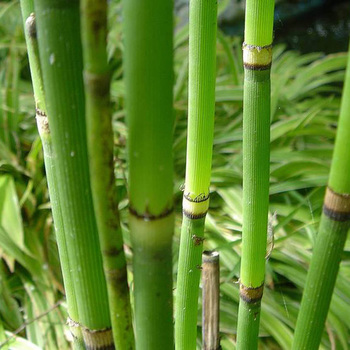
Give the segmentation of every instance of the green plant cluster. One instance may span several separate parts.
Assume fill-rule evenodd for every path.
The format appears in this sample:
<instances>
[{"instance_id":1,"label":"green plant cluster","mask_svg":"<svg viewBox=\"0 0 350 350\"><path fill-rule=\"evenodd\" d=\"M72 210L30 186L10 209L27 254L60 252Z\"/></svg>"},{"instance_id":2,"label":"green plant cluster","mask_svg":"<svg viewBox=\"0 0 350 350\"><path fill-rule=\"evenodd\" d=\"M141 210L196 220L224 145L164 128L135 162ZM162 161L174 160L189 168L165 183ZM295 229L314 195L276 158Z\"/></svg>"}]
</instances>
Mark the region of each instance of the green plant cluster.
<instances>
[{"instance_id":1,"label":"green plant cluster","mask_svg":"<svg viewBox=\"0 0 350 350\"><path fill-rule=\"evenodd\" d=\"M259 345L261 349L291 349L296 320L317 234L332 156L347 58L345 52L326 56L321 53L303 54L287 50L282 45L274 47L271 74L271 135L269 227L275 233L268 238L268 248L274 245L266 265L266 281L260 319ZM52 218L43 161L43 155L34 117L35 112L19 2L0 2L0 84L1 88L0 131L0 255L0 347L4 349L69 349L72 340L66 325L67 308ZM218 31L217 42L216 102L211 187L210 209L206 219L204 249L219 251L221 264L220 293L220 325L222 350L236 349L236 331L239 297L239 276L241 256L242 206L242 142L243 68L241 53L241 38L231 38ZM128 174L126 145L128 138L125 116L125 97L122 30L120 21L114 20L122 17L121 4L111 1L109 11L108 57L113 71L111 89L116 167L115 172L121 224L127 261L130 266L132 255L128 218L127 178ZM173 249L175 281L182 214L182 187L185 175L188 91L188 25L176 28L174 39L174 99L175 119L173 152L174 156L175 234ZM348 237L322 338L320 349L349 349L350 319L350 242ZM201 310L198 311L198 349L200 345ZM130 267L127 275L132 286L133 275ZM219 14L225 6L219 4Z\"/></svg>"}]
</instances>

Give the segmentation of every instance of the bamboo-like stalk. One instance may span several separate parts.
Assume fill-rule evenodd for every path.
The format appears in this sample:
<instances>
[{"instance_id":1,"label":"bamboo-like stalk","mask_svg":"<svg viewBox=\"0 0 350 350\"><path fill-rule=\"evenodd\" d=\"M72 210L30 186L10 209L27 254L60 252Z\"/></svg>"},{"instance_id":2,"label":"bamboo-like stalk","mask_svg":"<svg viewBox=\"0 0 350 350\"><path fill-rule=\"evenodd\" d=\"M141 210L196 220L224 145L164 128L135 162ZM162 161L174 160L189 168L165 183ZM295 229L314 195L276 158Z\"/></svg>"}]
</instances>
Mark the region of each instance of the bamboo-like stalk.
<instances>
[{"instance_id":1,"label":"bamboo-like stalk","mask_svg":"<svg viewBox=\"0 0 350 350\"><path fill-rule=\"evenodd\" d=\"M219 322L220 298L220 268L219 253L214 251L205 251L202 255L202 265L203 269L202 274L202 339L203 343L202 350L220 350Z\"/></svg>"},{"instance_id":2,"label":"bamboo-like stalk","mask_svg":"<svg viewBox=\"0 0 350 350\"><path fill-rule=\"evenodd\" d=\"M55 228L56 238L58 246L61 266L65 288L68 313L71 320L79 321L77 306L72 278L70 271L70 266L67 249L67 244L65 236L62 213L60 209L58 197L57 176L55 166L53 159L53 153L51 137L46 111L45 98L40 63L37 39L36 24L34 12L34 4L33 0L22 0L21 5L22 15L24 23L24 29L27 47L27 50L31 73L35 101L37 125L43 148L46 176L49 189L52 212L55 224ZM82 336L80 328L75 327L70 329L74 337L74 349L82 349Z\"/></svg>"},{"instance_id":3,"label":"bamboo-like stalk","mask_svg":"<svg viewBox=\"0 0 350 350\"><path fill-rule=\"evenodd\" d=\"M326 192L319 230L310 265L296 326L292 349L299 350L305 349L309 350L318 349L321 339L333 292L346 239L350 226L350 109L350 54L348 57L346 74L337 133L328 185Z\"/></svg>"},{"instance_id":4,"label":"bamboo-like stalk","mask_svg":"<svg viewBox=\"0 0 350 350\"><path fill-rule=\"evenodd\" d=\"M243 219L242 254L240 280L240 298L237 334L237 349L247 349L252 350L257 349L259 328L261 298L263 294L265 271L265 260L267 237L269 190L269 161L270 139L270 69L272 57L272 45L274 4L274 0L247 0L246 5L245 32L245 41L243 45L243 59L245 71L244 84L243 123Z\"/></svg>"},{"instance_id":5,"label":"bamboo-like stalk","mask_svg":"<svg viewBox=\"0 0 350 350\"><path fill-rule=\"evenodd\" d=\"M204 1L198 0L190 0L189 34L189 106L187 155L185 186L183 200L183 218L181 234L176 295L175 342L177 350L196 349L196 344L199 283L201 270L201 259L204 236L205 217L209 206L209 192L212 156L215 103L216 44L217 0Z\"/></svg>"},{"instance_id":6,"label":"bamboo-like stalk","mask_svg":"<svg viewBox=\"0 0 350 350\"><path fill-rule=\"evenodd\" d=\"M106 284L103 272L102 262L90 187L86 137L83 78L82 74L83 68L80 32L79 0L35 0L35 6L39 49L45 94L45 98L49 121L56 177L56 184L58 191L58 204L61 210L70 270L76 301L79 319L72 319L68 322L72 328L81 329L85 348L90 349L114 349L108 304Z\"/></svg>"},{"instance_id":7,"label":"bamboo-like stalk","mask_svg":"<svg viewBox=\"0 0 350 350\"><path fill-rule=\"evenodd\" d=\"M110 72L108 64L106 45L107 37L107 1L81 0L83 50L87 129L91 186L103 260L103 264L106 277L114 342L116 348L126 350L135 348L134 341L126 263L123 247L123 240L119 217L114 171L113 154L113 135L110 105Z\"/></svg>"},{"instance_id":8,"label":"bamboo-like stalk","mask_svg":"<svg viewBox=\"0 0 350 350\"><path fill-rule=\"evenodd\" d=\"M136 333L136 349L141 350L145 349L160 350L173 349L172 288L172 239L174 227L173 200L173 175L172 142L173 117L172 98L173 72L172 68L173 18L173 4L171 0L125 0L124 5L124 21L125 47L124 58L126 93L127 121L129 129L128 147L129 151L129 222L134 255L133 259Z\"/></svg>"}]
</instances>

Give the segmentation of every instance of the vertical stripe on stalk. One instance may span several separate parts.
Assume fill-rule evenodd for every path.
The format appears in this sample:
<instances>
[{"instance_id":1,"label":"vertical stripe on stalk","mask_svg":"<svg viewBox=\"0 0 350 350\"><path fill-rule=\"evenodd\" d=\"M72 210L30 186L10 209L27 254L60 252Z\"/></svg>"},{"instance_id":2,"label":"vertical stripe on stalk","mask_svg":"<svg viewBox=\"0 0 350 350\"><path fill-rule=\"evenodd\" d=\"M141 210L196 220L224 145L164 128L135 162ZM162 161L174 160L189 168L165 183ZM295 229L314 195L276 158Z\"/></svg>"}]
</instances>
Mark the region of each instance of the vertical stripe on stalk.
<instances>
[{"instance_id":1,"label":"vertical stripe on stalk","mask_svg":"<svg viewBox=\"0 0 350 350\"><path fill-rule=\"evenodd\" d=\"M271 45L273 38L274 7L274 0L246 0L245 21L245 31L244 35L246 43L250 45L254 45L262 47L264 46Z\"/></svg>"},{"instance_id":2,"label":"vertical stripe on stalk","mask_svg":"<svg viewBox=\"0 0 350 350\"><path fill-rule=\"evenodd\" d=\"M21 0L21 7L29 62L36 108L36 118L37 126L43 146L44 159L47 181L49 189L52 213L54 219L56 238L59 251L60 261L66 294L68 314L70 319L74 319L77 324L79 319L74 288L70 271L70 264L68 256L67 245L64 230L63 219L58 198L57 175L54 162L51 136L47 117L43 84L40 63L37 39L36 22L34 12L34 4L33 0ZM74 348L79 349L82 341L80 327L70 327L74 338Z\"/></svg>"},{"instance_id":3,"label":"vertical stripe on stalk","mask_svg":"<svg viewBox=\"0 0 350 350\"><path fill-rule=\"evenodd\" d=\"M260 315L260 308L263 291L265 275L265 260L267 237L269 190L270 127L270 69L272 57L272 35L274 4L274 0L247 0L246 5L245 40L243 47L243 57L245 77L244 82L243 123L243 215L242 254L240 280L240 300L237 331L237 349L255 350L258 346L258 339Z\"/></svg>"},{"instance_id":4,"label":"vertical stripe on stalk","mask_svg":"<svg viewBox=\"0 0 350 350\"><path fill-rule=\"evenodd\" d=\"M176 295L175 337L176 349L180 350L195 349L196 345L199 283L201 270L201 259L204 236L205 217L209 206L209 190L211 173L215 101L216 47L217 15L217 0L206 1L198 0L190 0L189 35L189 85L188 128L186 171L185 186L183 200L183 217L180 246Z\"/></svg>"},{"instance_id":5,"label":"vertical stripe on stalk","mask_svg":"<svg viewBox=\"0 0 350 350\"><path fill-rule=\"evenodd\" d=\"M267 232L268 210L269 180L270 121L270 73L269 69L263 70L255 70L245 67L244 96L243 145L243 209L244 207L243 218L242 254L240 282L246 287L251 287L255 288L261 286L264 281L265 271L265 263Z\"/></svg>"},{"instance_id":6,"label":"vertical stripe on stalk","mask_svg":"<svg viewBox=\"0 0 350 350\"><path fill-rule=\"evenodd\" d=\"M107 42L107 0L100 1L90 0L81 0L83 50L84 58L84 73L86 108L87 132L91 181L91 186L98 229L108 293L115 348L125 350L134 349L134 342L127 276L126 263L123 247L123 239L120 225L116 190L114 173L113 150L114 145L113 140L112 120L110 106L110 74L108 63L106 46Z\"/></svg>"},{"instance_id":7,"label":"vertical stripe on stalk","mask_svg":"<svg viewBox=\"0 0 350 350\"><path fill-rule=\"evenodd\" d=\"M348 58L346 75L337 133L328 186L325 197L323 211L321 218L318 234L312 257L297 321L292 349L299 350L318 350L321 339L332 296L341 258L350 224L350 126L350 103L348 97L350 93L350 54Z\"/></svg>"},{"instance_id":8,"label":"vertical stripe on stalk","mask_svg":"<svg viewBox=\"0 0 350 350\"><path fill-rule=\"evenodd\" d=\"M174 227L173 202L173 170L172 147L173 115L172 99L173 77L173 2L169 0L124 0L124 23L125 45L124 58L126 93L127 123L129 128L128 144L129 156L129 205L130 217L129 222L134 255L133 259L136 335L136 349L173 350L172 285L172 238Z\"/></svg>"},{"instance_id":9,"label":"vertical stripe on stalk","mask_svg":"<svg viewBox=\"0 0 350 350\"><path fill-rule=\"evenodd\" d=\"M72 280L75 290L80 326L91 331L103 330L110 327L110 321L106 285L103 271L95 218L90 187L87 151L83 80L82 72L83 70L80 31L79 0L35 0L35 6L40 59L43 75L45 95L51 133L55 164L57 171L58 198L64 221L64 231L66 235L67 248L70 265Z\"/></svg>"}]
</instances>

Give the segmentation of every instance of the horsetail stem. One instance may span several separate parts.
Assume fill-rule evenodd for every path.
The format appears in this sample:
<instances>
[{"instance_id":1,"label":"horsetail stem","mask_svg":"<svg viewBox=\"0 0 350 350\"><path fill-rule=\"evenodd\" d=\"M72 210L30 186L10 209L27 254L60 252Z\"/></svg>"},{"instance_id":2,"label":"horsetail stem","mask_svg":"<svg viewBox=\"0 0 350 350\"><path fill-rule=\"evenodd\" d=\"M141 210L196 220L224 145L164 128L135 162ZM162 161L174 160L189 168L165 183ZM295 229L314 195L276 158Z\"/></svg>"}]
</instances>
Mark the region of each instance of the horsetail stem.
<instances>
[{"instance_id":1,"label":"horsetail stem","mask_svg":"<svg viewBox=\"0 0 350 350\"><path fill-rule=\"evenodd\" d=\"M261 298L263 294L265 271L265 260L267 236L269 192L270 125L270 70L272 58L272 37L274 6L274 0L247 0L246 5L245 32L245 41L243 45L243 58L245 75L244 80L243 125L243 223L240 286L240 298L237 333L237 349L247 349L252 350L257 349L259 328Z\"/></svg>"},{"instance_id":2,"label":"horsetail stem","mask_svg":"<svg viewBox=\"0 0 350 350\"><path fill-rule=\"evenodd\" d=\"M70 270L70 262L68 256L66 237L64 230L63 219L58 197L57 172L53 158L53 153L51 136L46 111L45 97L40 62L37 39L36 22L34 12L34 5L33 0L21 0L21 6L28 57L31 73L35 101L37 126L43 147L44 159L47 181L49 189L52 213L54 219L57 244L58 246L67 302L67 307L69 316L77 325L79 319L76 298ZM70 327L74 341L74 349L82 349L82 336L80 327Z\"/></svg>"},{"instance_id":3,"label":"horsetail stem","mask_svg":"<svg viewBox=\"0 0 350 350\"><path fill-rule=\"evenodd\" d=\"M82 334L85 347L89 349L114 349L112 336L106 285L103 269L90 185L86 135L82 53L80 31L79 0L35 0L35 5L39 50L44 86L46 105L48 114L55 166L57 172L58 204L62 213L65 236L70 269L78 311L79 319L71 321L79 324Z\"/></svg>"},{"instance_id":4,"label":"horsetail stem","mask_svg":"<svg viewBox=\"0 0 350 350\"><path fill-rule=\"evenodd\" d=\"M195 349L196 345L197 323L199 284L201 269L201 261L204 233L205 218L209 205L209 191L211 172L215 102L216 47L217 0L206 1L198 0L190 0L189 34L189 81L188 132L186 174L183 202L183 219L181 233L176 296L175 339L176 348L180 350Z\"/></svg>"},{"instance_id":5,"label":"horsetail stem","mask_svg":"<svg viewBox=\"0 0 350 350\"><path fill-rule=\"evenodd\" d=\"M125 0L124 5L124 26L125 42L124 61L125 73L127 122L129 129L128 147L129 151L129 221L134 257L133 265L134 271L134 284L136 335L136 349L173 350L172 287L172 239L174 227L173 200L173 168L172 149L173 115L172 100L173 70L173 4L171 0Z\"/></svg>"},{"instance_id":6,"label":"horsetail stem","mask_svg":"<svg viewBox=\"0 0 350 350\"><path fill-rule=\"evenodd\" d=\"M350 225L350 109L350 103L349 99L350 89L350 55L348 55L347 67L336 140L330 172L318 234L309 269L296 326L292 349L299 350L305 349L309 350L318 349L319 347L335 284L343 251Z\"/></svg>"},{"instance_id":7,"label":"horsetail stem","mask_svg":"<svg viewBox=\"0 0 350 350\"><path fill-rule=\"evenodd\" d=\"M95 212L102 254L104 270L106 278L115 348L120 349L135 349L134 340L125 255L123 248L123 238L120 224L114 173L113 150L114 145L110 104L110 72L108 64L106 45L107 41L107 1L81 0L83 53L84 57L84 73L87 131L91 185Z\"/></svg>"}]
</instances>

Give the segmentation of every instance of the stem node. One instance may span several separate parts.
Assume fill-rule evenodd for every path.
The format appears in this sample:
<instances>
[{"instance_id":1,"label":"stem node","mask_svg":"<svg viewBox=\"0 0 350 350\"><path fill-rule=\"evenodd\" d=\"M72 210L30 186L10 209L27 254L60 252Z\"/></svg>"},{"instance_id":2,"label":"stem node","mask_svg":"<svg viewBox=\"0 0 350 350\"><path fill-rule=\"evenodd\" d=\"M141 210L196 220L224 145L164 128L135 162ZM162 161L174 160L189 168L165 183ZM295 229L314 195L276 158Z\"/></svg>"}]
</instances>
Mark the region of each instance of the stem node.
<instances>
[{"instance_id":1,"label":"stem node","mask_svg":"<svg viewBox=\"0 0 350 350\"><path fill-rule=\"evenodd\" d=\"M262 298L263 294L264 283L260 286L255 288L251 287L248 287L244 286L241 282L240 287L240 298L244 300L246 303L250 304L254 304L260 302Z\"/></svg>"}]
</instances>

